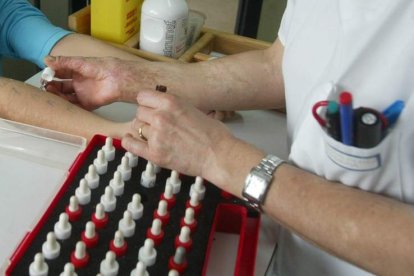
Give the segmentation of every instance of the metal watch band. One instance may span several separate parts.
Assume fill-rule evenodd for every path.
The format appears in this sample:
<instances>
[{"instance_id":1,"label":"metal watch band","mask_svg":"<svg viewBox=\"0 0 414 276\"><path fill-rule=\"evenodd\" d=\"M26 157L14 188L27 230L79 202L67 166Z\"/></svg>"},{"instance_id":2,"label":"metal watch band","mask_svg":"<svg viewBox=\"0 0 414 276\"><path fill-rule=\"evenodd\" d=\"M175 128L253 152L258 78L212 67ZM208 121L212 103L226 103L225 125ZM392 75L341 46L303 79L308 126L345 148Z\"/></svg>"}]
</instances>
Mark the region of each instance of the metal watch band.
<instances>
[{"instance_id":1,"label":"metal watch band","mask_svg":"<svg viewBox=\"0 0 414 276\"><path fill-rule=\"evenodd\" d=\"M275 170L280 164L284 162L285 161L281 159L274 155L270 154L269 154L264 158L262 159L258 166L259 169L263 169L264 170L270 175L272 175Z\"/></svg>"},{"instance_id":2,"label":"metal watch band","mask_svg":"<svg viewBox=\"0 0 414 276\"><path fill-rule=\"evenodd\" d=\"M245 185L242 194L245 199L249 205L259 211L262 211L261 207L265 200L269 186L273 178L273 174L277 167L281 165L285 161L272 154L268 154L265 158L263 158L259 164L251 170L245 181Z\"/></svg>"}]
</instances>

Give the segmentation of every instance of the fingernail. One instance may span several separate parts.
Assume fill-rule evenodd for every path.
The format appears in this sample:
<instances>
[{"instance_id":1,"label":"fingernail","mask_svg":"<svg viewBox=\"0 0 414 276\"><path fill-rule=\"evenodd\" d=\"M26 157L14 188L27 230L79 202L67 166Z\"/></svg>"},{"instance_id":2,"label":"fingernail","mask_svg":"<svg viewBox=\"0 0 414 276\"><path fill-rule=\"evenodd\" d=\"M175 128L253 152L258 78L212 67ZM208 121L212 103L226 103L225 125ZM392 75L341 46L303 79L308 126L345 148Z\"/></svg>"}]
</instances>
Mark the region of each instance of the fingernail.
<instances>
[{"instance_id":1,"label":"fingernail","mask_svg":"<svg viewBox=\"0 0 414 276\"><path fill-rule=\"evenodd\" d=\"M48 56L45 57L45 60L49 62L53 62L56 61L56 57L48 55Z\"/></svg>"}]
</instances>

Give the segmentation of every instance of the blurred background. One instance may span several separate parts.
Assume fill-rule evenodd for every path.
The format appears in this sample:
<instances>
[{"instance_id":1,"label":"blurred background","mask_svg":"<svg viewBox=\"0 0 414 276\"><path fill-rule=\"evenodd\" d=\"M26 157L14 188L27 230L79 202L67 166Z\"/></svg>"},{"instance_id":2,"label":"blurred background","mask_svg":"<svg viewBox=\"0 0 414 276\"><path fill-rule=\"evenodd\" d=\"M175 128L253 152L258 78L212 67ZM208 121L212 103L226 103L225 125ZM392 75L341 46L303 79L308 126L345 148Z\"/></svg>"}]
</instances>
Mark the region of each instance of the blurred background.
<instances>
[{"instance_id":1,"label":"blurred background","mask_svg":"<svg viewBox=\"0 0 414 276\"><path fill-rule=\"evenodd\" d=\"M277 36L278 27L285 8L287 0L191 0L187 0L190 8L202 12L208 17L204 26L214 29L259 39L264 41L273 42ZM34 5L42 10L54 24L66 28L68 15L82 8L90 2L83 0L28 0ZM3 61L3 76L23 81L40 70L36 66L27 62L4 58Z\"/></svg>"}]
</instances>

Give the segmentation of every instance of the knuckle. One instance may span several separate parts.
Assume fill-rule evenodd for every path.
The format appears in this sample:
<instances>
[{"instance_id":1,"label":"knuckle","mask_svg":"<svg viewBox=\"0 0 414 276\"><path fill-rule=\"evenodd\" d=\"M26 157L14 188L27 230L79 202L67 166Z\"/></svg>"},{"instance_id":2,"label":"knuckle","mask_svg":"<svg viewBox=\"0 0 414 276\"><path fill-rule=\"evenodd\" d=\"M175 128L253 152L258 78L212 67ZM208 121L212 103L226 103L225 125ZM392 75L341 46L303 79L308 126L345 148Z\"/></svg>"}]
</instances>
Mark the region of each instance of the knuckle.
<instances>
[{"instance_id":1,"label":"knuckle","mask_svg":"<svg viewBox=\"0 0 414 276\"><path fill-rule=\"evenodd\" d=\"M132 148L130 147L131 143L130 138L125 137L125 138L122 139L121 143L122 147L128 151Z\"/></svg>"},{"instance_id":2,"label":"knuckle","mask_svg":"<svg viewBox=\"0 0 414 276\"><path fill-rule=\"evenodd\" d=\"M178 105L177 98L173 95L169 94L165 94L163 98L163 105L165 109L169 110L173 110L177 109Z\"/></svg>"},{"instance_id":3,"label":"knuckle","mask_svg":"<svg viewBox=\"0 0 414 276\"><path fill-rule=\"evenodd\" d=\"M161 130L167 125L169 120L166 114L162 113L158 113L154 116L152 124L153 125L155 126L157 130Z\"/></svg>"},{"instance_id":4,"label":"knuckle","mask_svg":"<svg viewBox=\"0 0 414 276\"><path fill-rule=\"evenodd\" d=\"M153 153L152 158L154 162L155 163L160 166L164 166L165 164L164 165L163 155L161 151L157 150L156 149Z\"/></svg>"},{"instance_id":5,"label":"knuckle","mask_svg":"<svg viewBox=\"0 0 414 276\"><path fill-rule=\"evenodd\" d=\"M54 64L58 64L62 66L63 66L67 65L68 61L68 59L66 57L62 56L55 56L55 60Z\"/></svg>"}]
</instances>

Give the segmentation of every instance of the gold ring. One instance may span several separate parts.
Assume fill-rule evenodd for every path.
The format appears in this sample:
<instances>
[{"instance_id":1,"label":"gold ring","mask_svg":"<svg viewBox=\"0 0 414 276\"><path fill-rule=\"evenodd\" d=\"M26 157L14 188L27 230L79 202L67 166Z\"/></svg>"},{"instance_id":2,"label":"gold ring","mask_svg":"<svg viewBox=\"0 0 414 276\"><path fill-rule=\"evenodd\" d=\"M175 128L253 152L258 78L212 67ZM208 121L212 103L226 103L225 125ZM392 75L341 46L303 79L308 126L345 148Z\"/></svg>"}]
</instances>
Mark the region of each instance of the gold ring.
<instances>
[{"instance_id":1,"label":"gold ring","mask_svg":"<svg viewBox=\"0 0 414 276\"><path fill-rule=\"evenodd\" d=\"M149 140L143 135L142 131L142 127L139 127L138 132L140 138L146 142Z\"/></svg>"}]
</instances>

